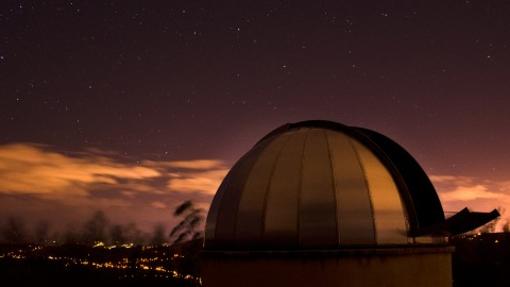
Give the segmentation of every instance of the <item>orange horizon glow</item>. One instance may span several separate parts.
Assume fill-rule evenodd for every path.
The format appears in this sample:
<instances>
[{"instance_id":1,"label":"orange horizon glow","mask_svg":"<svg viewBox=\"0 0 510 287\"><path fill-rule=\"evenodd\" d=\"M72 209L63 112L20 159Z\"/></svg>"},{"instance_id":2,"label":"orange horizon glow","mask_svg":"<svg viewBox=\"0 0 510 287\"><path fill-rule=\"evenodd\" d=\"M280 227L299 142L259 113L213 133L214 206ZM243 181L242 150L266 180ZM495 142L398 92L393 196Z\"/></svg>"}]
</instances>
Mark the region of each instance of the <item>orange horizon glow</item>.
<instances>
[{"instance_id":1,"label":"orange horizon glow","mask_svg":"<svg viewBox=\"0 0 510 287\"><path fill-rule=\"evenodd\" d=\"M38 217L45 214L45 209L53 209L55 215L61 207L65 218L77 219L94 210L101 209L114 215L116 219L126 218L144 225L160 221L164 218L170 219L169 210L185 199L192 199L200 206L207 209L214 194L230 167L221 159L196 159L172 161L163 161L143 160L138 163L128 163L119 161L114 154L107 155L93 151L77 153L72 156L56 151L47 146L25 143L0 144L0 196L5 197L0 202L1 217L15 215L17 209L22 215ZM430 178L437 190L445 211L457 211L467 206L473 210L488 211L498 207L510 206L510 181L496 181L464 176L432 174ZM31 198L35 206L23 205L27 196ZM507 218L504 214L502 222L506 222ZM69 212L80 214L74 217Z\"/></svg>"}]
</instances>

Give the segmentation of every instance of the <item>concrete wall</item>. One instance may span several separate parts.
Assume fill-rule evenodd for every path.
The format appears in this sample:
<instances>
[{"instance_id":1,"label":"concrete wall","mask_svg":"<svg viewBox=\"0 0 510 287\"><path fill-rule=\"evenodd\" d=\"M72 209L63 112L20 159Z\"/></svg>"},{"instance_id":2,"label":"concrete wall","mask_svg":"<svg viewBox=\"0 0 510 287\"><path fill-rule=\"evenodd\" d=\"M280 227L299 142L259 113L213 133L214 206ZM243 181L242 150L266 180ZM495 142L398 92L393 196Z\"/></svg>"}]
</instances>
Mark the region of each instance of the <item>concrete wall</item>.
<instances>
[{"instance_id":1,"label":"concrete wall","mask_svg":"<svg viewBox=\"0 0 510 287\"><path fill-rule=\"evenodd\" d=\"M422 252L412 253L400 253L395 254L331 255L313 254L294 256L260 256L256 255L240 256L226 254L222 255L204 256L202 262L202 276L205 287L255 286L310 286L314 287L325 286L408 286L419 287L423 286L438 287L452 287L451 252L444 252L426 253Z\"/></svg>"}]
</instances>

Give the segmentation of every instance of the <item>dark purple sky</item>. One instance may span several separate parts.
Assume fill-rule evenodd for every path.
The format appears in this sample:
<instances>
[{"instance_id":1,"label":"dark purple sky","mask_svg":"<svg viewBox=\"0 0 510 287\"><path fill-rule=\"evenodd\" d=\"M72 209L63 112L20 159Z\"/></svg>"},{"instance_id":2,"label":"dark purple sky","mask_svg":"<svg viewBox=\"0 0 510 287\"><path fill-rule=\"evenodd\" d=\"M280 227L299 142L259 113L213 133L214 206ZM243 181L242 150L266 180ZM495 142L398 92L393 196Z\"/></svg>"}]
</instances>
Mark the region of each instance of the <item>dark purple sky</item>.
<instances>
[{"instance_id":1,"label":"dark purple sky","mask_svg":"<svg viewBox=\"0 0 510 287\"><path fill-rule=\"evenodd\" d=\"M79 220L93 209L105 209L114 220L134 221L147 226L158 221L171 222L168 210L182 199L192 198L206 207L217 184L232 163L266 133L283 123L309 119L326 119L373 129L390 136L409 150L432 177L447 209L457 209L466 205L480 209L510 204L510 149L510 47L510 3L503 1L138 1L8 1L0 3L0 204L2 216L20 213L33 218L48 218L62 224Z\"/></svg>"}]
</instances>

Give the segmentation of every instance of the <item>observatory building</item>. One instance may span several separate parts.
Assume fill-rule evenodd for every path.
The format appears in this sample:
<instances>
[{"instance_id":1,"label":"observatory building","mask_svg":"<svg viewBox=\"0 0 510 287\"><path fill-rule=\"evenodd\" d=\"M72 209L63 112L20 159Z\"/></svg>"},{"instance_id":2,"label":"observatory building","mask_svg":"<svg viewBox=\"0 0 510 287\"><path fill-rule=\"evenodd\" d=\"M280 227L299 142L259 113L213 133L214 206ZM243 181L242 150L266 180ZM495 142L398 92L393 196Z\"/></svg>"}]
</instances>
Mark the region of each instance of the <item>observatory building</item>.
<instances>
[{"instance_id":1,"label":"observatory building","mask_svg":"<svg viewBox=\"0 0 510 287\"><path fill-rule=\"evenodd\" d=\"M207 217L202 265L202 276L205 286L452 286L451 263L452 247L448 245L448 236L465 232L485 224L500 215L496 212L478 213L465 209L446 220L437 194L427 175L411 155L391 139L374 131L327 121L306 121L281 126L264 137L233 166L216 193Z\"/></svg>"}]
</instances>

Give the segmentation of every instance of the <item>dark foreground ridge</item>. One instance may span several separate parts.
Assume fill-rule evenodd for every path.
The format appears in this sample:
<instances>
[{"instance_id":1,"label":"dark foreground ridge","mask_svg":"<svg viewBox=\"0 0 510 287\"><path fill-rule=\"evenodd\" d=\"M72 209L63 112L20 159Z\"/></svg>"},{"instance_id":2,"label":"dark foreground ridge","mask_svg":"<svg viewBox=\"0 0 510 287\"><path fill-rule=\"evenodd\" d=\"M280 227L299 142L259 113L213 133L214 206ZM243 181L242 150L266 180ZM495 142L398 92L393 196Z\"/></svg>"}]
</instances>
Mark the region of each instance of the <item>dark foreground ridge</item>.
<instances>
[{"instance_id":1,"label":"dark foreground ridge","mask_svg":"<svg viewBox=\"0 0 510 287\"><path fill-rule=\"evenodd\" d=\"M106 286L202 286L198 267L199 263L197 257L187 261L182 255L175 253L167 246L143 246L127 248L117 248L77 246L42 247L33 245L16 246L12 245L1 245L0 250L0 277L4 286L55 286L91 286L95 285ZM510 268L510 233L487 233L455 237L450 241L455 248L453 255L453 275L455 287L478 286L510 286L510 278L507 273ZM176 270L186 270L198 273L192 274L181 274Z\"/></svg>"}]
</instances>

